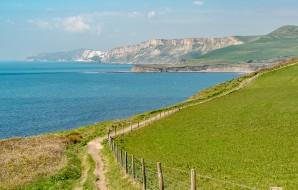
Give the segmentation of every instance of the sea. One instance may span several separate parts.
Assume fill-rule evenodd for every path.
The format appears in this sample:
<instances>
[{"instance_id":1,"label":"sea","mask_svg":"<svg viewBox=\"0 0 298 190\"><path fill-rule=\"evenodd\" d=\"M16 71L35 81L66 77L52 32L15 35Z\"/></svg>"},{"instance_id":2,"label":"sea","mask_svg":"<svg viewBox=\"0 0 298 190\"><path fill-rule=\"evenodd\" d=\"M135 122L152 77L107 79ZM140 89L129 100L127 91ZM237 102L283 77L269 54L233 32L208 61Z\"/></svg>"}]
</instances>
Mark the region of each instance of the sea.
<instances>
[{"instance_id":1,"label":"sea","mask_svg":"<svg viewBox=\"0 0 298 190\"><path fill-rule=\"evenodd\" d=\"M66 130L84 126L107 120L122 119L140 113L153 110L179 102L186 99L200 90L236 77L240 74L234 73L136 73L130 72L132 65L122 65L87 63L61 62L11 62L0 62L0 139L15 137L22 137L36 135L44 133Z\"/></svg>"}]
</instances>

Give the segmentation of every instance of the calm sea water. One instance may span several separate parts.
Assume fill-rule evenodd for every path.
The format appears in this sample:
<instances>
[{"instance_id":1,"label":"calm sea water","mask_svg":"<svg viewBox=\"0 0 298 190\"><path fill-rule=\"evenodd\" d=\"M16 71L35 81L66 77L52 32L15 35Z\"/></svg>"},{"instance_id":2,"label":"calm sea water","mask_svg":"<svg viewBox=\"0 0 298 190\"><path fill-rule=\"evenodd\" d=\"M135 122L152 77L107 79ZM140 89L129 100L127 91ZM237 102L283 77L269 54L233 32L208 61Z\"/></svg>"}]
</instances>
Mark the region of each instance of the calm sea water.
<instances>
[{"instance_id":1,"label":"calm sea water","mask_svg":"<svg viewBox=\"0 0 298 190\"><path fill-rule=\"evenodd\" d=\"M67 63L31 63L7 62L5 63L0 63L0 138L6 138L16 136L25 136L34 135L46 132L69 129L105 120L124 118L139 113L155 109L172 104L185 99L201 89L232 78L237 74L227 73L129 73L130 65L110 65Z\"/></svg>"}]
</instances>

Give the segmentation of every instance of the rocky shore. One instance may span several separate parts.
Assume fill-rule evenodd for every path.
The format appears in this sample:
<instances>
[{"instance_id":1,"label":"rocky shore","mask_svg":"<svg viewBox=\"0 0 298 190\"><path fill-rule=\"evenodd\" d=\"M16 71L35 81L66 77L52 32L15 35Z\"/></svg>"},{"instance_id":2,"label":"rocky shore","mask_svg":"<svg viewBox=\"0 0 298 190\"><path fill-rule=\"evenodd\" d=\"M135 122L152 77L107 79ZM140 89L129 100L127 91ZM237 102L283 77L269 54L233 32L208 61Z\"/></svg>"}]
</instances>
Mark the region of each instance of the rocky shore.
<instances>
[{"instance_id":1,"label":"rocky shore","mask_svg":"<svg viewBox=\"0 0 298 190\"><path fill-rule=\"evenodd\" d=\"M218 64L216 65L199 65L195 66L189 65L136 65L130 70L133 72L231 72L248 73L253 72L262 67L247 65L230 65Z\"/></svg>"}]
</instances>

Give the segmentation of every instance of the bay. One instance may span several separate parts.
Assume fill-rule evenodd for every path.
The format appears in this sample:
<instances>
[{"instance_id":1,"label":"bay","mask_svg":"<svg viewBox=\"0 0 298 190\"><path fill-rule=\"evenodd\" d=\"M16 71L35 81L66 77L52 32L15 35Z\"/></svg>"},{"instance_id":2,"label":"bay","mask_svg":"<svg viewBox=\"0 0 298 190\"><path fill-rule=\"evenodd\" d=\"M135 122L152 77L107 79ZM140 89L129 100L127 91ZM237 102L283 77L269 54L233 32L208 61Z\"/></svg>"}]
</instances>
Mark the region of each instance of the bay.
<instances>
[{"instance_id":1,"label":"bay","mask_svg":"<svg viewBox=\"0 0 298 190\"><path fill-rule=\"evenodd\" d=\"M47 132L65 130L87 125L106 120L126 118L135 114L156 109L182 101L202 89L233 78L239 75L235 73L130 73L131 65L121 65L86 63L81 63L63 62L65 63L51 62L44 63L36 62L0 62L0 138L19 137L35 135Z\"/></svg>"}]
</instances>

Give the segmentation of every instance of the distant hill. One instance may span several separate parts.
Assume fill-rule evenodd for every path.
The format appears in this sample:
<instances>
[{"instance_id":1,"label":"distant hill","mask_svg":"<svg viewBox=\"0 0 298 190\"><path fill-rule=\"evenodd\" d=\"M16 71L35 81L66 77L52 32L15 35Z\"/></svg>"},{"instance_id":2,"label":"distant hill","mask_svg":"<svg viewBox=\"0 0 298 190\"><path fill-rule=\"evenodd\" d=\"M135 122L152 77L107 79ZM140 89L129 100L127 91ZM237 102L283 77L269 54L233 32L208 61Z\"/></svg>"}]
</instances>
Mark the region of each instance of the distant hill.
<instances>
[{"instance_id":1,"label":"distant hill","mask_svg":"<svg viewBox=\"0 0 298 190\"><path fill-rule=\"evenodd\" d=\"M99 61L103 58L104 52L100 51L85 49L79 49L77 50L62 52L46 53L37 55L37 56L28 57L27 59L29 60L40 61L82 61L86 62L91 61Z\"/></svg>"},{"instance_id":2,"label":"distant hill","mask_svg":"<svg viewBox=\"0 0 298 190\"><path fill-rule=\"evenodd\" d=\"M219 49L198 57L191 59L186 62L192 64L202 63L200 64L213 63L257 63L269 61L273 59L280 59L278 58L297 56L298 54L298 26L284 26L266 35L261 36L249 37L235 37L244 42L243 44L236 46L231 46Z\"/></svg>"}]
</instances>

